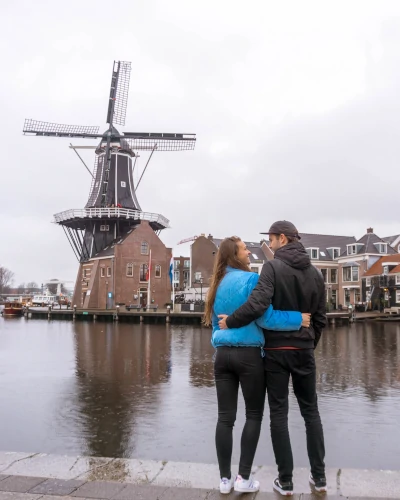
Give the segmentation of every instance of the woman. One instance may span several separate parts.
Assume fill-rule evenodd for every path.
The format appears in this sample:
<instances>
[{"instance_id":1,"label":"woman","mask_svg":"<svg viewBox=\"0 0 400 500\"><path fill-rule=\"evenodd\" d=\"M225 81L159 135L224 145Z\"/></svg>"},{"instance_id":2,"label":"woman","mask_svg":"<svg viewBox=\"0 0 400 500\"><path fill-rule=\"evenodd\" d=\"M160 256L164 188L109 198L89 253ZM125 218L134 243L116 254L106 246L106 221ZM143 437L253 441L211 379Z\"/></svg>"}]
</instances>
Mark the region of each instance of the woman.
<instances>
[{"instance_id":1,"label":"woman","mask_svg":"<svg viewBox=\"0 0 400 500\"><path fill-rule=\"evenodd\" d=\"M258 281L258 274L250 272L249 250L239 237L231 237L223 240L217 253L205 310L205 324L213 327L212 344L216 349L214 369L218 403L218 421L216 429L216 446L220 472L220 492L227 495L233 488L239 492L254 492L259 490L259 482L251 478L251 470L259 438L265 399L265 388L263 358L264 334L262 328L274 330L297 330L302 326L309 326L311 315L298 312L274 311L272 305L257 321L239 329L219 330L217 314L231 314L246 301ZM236 418L239 384L242 390L246 408L246 420L241 439L241 452L238 475L234 481L231 473L232 433Z\"/></svg>"}]
</instances>

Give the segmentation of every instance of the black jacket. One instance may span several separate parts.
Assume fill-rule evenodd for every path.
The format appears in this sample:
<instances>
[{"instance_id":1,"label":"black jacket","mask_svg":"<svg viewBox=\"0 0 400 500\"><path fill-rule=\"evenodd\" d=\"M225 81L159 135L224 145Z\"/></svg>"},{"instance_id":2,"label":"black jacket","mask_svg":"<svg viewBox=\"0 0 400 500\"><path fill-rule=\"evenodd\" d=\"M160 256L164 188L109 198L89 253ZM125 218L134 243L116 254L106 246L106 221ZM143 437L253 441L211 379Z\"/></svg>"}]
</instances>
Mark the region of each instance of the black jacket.
<instances>
[{"instance_id":1,"label":"black jacket","mask_svg":"<svg viewBox=\"0 0 400 500\"><path fill-rule=\"evenodd\" d=\"M290 347L305 348L315 348L319 340L326 321L325 287L321 272L311 265L309 256L301 243L295 242L286 245L275 251L275 259L264 264L258 283L245 303L226 319L228 328L236 328L244 326L261 316L271 304L277 310L292 310L304 313L311 313L311 328L302 328L298 331L286 332L265 330L266 348Z\"/></svg>"}]
</instances>

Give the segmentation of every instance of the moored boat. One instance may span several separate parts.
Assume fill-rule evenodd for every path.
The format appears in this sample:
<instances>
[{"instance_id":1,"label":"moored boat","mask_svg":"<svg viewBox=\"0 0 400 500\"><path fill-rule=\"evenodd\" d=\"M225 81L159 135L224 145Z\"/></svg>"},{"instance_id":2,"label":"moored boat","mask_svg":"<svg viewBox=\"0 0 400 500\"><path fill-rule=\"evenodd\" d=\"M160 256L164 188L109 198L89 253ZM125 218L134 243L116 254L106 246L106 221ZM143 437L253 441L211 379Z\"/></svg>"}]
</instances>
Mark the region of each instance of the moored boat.
<instances>
[{"instance_id":1,"label":"moored boat","mask_svg":"<svg viewBox=\"0 0 400 500\"><path fill-rule=\"evenodd\" d=\"M23 312L23 304L20 302L6 302L4 306L3 315L6 316L21 316Z\"/></svg>"}]
</instances>

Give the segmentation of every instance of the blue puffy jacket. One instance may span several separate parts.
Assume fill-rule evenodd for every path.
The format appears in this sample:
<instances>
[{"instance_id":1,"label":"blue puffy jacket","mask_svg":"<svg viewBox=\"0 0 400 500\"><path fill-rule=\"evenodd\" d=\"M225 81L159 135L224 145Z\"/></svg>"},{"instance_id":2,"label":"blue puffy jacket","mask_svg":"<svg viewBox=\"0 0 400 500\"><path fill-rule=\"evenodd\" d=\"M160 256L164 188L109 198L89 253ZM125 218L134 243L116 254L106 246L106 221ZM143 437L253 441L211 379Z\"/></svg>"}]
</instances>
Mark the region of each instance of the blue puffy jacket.
<instances>
[{"instance_id":1,"label":"blue puffy jacket","mask_svg":"<svg viewBox=\"0 0 400 500\"><path fill-rule=\"evenodd\" d=\"M244 327L224 330L220 330L218 324L218 314L225 314L230 315L239 307L245 303L259 279L259 275L255 273L227 267L227 272L220 284L217 291L213 311L213 329L211 342L214 347L227 346L263 347L265 342L264 336L262 328L273 330L292 331L300 329L302 317L300 312L290 311L277 311L273 309L272 304L260 318Z\"/></svg>"}]
</instances>

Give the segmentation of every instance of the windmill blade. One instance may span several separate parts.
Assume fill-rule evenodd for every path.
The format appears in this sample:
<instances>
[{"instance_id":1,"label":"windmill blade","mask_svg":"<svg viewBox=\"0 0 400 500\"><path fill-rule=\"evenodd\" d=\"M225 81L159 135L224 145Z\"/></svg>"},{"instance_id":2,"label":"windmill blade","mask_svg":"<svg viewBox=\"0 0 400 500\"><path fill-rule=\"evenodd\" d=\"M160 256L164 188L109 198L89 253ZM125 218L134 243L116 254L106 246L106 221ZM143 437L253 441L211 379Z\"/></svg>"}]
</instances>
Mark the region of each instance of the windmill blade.
<instances>
[{"instance_id":1,"label":"windmill blade","mask_svg":"<svg viewBox=\"0 0 400 500\"><path fill-rule=\"evenodd\" d=\"M30 119L26 119L24 123L23 133L29 135L56 137L66 137L89 138L99 138L103 136L98 134L99 128L98 126L87 126L69 125L38 121Z\"/></svg>"},{"instance_id":2,"label":"windmill blade","mask_svg":"<svg viewBox=\"0 0 400 500\"><path fill-rule=\"evenodd\" d=\"M151 151L155 149L158 151L169 151L192 150L195 148L196 136L195 134L169 133L143 133L125 132L122 138L127 141L132 150L147 150Z\"/></svg>"},{"instance_id":3,"label":"windmill blade","mask_svg":"<svg viewBox=\"0 0 400 500\"><path fill-rule=\"evenodd\" d=\"M110 92L109 103L107 115L107 121L110 125L117 124L124 126L128 99L131 67L131 63L126 61L114 61Z\"/></svg>"}]
</instances>

